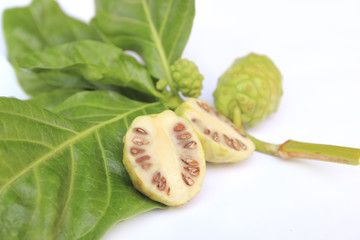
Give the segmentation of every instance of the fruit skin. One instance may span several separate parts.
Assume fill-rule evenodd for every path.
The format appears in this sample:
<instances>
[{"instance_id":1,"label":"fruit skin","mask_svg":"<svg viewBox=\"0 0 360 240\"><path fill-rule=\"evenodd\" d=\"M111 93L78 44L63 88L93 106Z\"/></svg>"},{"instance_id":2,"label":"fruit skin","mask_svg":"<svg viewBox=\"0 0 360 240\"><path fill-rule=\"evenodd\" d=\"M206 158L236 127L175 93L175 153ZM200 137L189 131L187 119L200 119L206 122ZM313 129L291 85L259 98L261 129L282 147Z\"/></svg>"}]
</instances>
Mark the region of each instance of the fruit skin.
<instances>
[{"instance_id":1,"label":"fruit skin","mask_svg":"<svg viewBox=\"0 0 360 240\"><path fill-rule=\"evenodd\" d=\"M123 163L128 174L134 186L137 190L150 198L155 201L159 202L168 206L174 207L183 205L189 201L193 197L200 192L202 184L203 184L206 172L206 168L204 152L200 143L200 141L190 124L186 124L188 125L187 131L191 133L194 140L199 143L197 147L199 150L199 158L195 159L199 162L199 167L201 167L201 173L196 179L198 187L192 189L190 194L187 194L188 198L189 199L181 200L170 198L163 198L164 194L162 195L157 192L155 192L149 188L148 184L145 184L143 180L139 177L139 173L130 158L129 149L128 144L132 142L128 137L136 125L136 120L140 118L149 117L155 119L160 116L166 118L166 115L173 117L179 118L182 123L187 123L186 119L181 118L174 113L174 112L170 110L166 110L159 114L155 114L139 116L134 119L128 130L126 134L123 138L124 145L123 154ZM172 189L173 192L176 189ZM185 195L186 193L182 194Z\"/></svg>"},{"instance_id":2,"label":"fruit skin","mask_svg":"<svg viewBox=\"0 0 360 240\"><path fill-rule=\"evenodd\" d=\"M204 152L206 161L209 162L218 164L227 163L233 163L242 161L251 156L255 149L254 143L244 134L240 135L243 137L237 136L243 140L247 146L247 150L239 152L224 146L216 143L210 138L198 130L194 126L194 129L198 136L203 147ZM205 102L198 99L188 98L185 102L180 105L176 110L176 114L187 119L192 125L195 123L192 123L188 113L190 111L194 111L194 102L198 101ZM223 123L235 127L228 119L228 123ZM201 119L206 123L207 119ZM243 132L239 128L238 131Z\"/></svg>"},{"instance_id":3,"label":"fruit skin","mask_svg":"<svg viewBox=\"0 0 360 240\"><path fill-rule=\"evenodd\" d=\"M194 62L190 61L187 59L180 59L173 63L170 67L171 75L173 79L175 85L178 91L180 91L184 96L189 97L196 97L200 96L201 91L202 87L202 82L204 78L200 73L197 67Z\"/></svg>"},{"instance_id":4,"label":"fruit skin","mask_svg":"<svg viewBox=\"0 0 360 240\"><path fill-rule=\"evenodd\" d=\"M282 78L281 74L275 65L267 56L251 53L244 57L236 59L230 68L219 78L217 87L214 93L215 104L217 109L234 122L234 118L241 118L242 123L245 128L254 126L272 113L277 111L283 91L282 88Z\"/></svg>"}]
</instances>

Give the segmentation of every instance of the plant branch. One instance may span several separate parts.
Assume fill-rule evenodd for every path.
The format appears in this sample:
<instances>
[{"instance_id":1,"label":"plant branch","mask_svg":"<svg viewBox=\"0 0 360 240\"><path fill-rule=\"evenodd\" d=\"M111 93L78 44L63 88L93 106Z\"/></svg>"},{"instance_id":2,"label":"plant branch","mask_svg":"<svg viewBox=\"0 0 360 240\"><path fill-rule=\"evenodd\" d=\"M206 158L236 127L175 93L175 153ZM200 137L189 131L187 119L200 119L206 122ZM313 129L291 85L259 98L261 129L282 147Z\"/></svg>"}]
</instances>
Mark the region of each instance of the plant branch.
<instances>
[{"instance_id":1,"label":"plant branch","mask_svg":"<svg viewBox=\"0 0 360 240\"><path fill-rule=\"evenodd\" d=\"M318 160L330 162L346 164L351 165L360 165L360 149L354 148L345 147L329 145L308 143L290 140L278 145L265 142L255 138L248 134L247 134L250 139L254 142L257 151L267 154L283 158L284 159L289 159L298 158Z\"/></svg>"}]
</instances>

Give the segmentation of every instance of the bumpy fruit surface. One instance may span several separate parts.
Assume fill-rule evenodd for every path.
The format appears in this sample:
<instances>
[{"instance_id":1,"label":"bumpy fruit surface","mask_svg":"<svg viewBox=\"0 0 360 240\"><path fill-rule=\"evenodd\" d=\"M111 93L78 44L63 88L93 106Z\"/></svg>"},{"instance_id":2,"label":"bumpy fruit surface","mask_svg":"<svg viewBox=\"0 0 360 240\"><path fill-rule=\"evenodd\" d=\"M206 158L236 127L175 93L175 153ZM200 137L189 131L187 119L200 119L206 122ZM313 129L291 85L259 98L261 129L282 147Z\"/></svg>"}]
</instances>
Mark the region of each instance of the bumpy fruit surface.
<instances>
[{"instance_id":1,"label":"bumpy fruit surface","mask_svg":"<svg viewBox=\"0 0 360 240\"><path fill-rule=\"evenodd\" d=\"M251 155L255 149L253 142L239 129L234 124L215 109L205 102L198 99L189 98L175 110L177 114L187 119L192 125L198 135L203 147L205 153L205 157L208 162L217 163L237 162L243 160Z\"/></svg>"},{"instance_id":2,"label":"bumpy fruit surface","mask_svg":"<svg viewBox=\"0 0 360 240\"><path fill-rule=\"evenodd\" d=\"M183 205L199 192L204 180L206 170L204 153L199 139L189 123L185 119L178 116L169 109L159 114L140 116L133 121L124 138L125 143L124 148L124 157L123 161L126 169L136 189L154 200L170 206L174 206Z\"/></svg>"},{"instance_id":3,"label":"bumpy fruit surface","mask_svg":"<svg viewBox=\"0 0 360 240\"><path fill-rule=\"evenodd\" d=\"M179 59L170 67L171 73L174 83L176 87L184 96L191 97L197 97L200 95L202 87L202 81L204 77L200 73L195 63L186 59Z\"/></svg>"},{"instance_id":4,"label":"bumpy fruit surface","mask_svg":"<svg viewBox=\"0 0 360 240\"><path fill-rule=\"evenodd\" d=\"M234 121L234 118L240 118L239 114L241 114L241 120L244 127L252 127L269 115L277 110L283 92L282 89L282 77L279 71L272 61L266 56L252 53L247 56L236 59L230 68L219 78L218 85L214 94L216 108L227 117Z\"/></svg>"}]
</instances>

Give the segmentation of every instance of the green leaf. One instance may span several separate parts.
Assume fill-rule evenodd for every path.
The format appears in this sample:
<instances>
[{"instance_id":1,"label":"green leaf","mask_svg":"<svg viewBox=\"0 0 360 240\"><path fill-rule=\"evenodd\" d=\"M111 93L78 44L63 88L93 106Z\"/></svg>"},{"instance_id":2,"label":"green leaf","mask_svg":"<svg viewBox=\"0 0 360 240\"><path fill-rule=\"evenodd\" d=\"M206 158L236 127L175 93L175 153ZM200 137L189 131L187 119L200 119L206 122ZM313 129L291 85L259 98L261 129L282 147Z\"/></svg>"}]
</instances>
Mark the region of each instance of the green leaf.
<instances>
[{"instance_id":1,"label":"green leaf","mask_svg":"<svg viewBox=\"0 0 360 240\"><path fill-rule=\"evenodd\" d=\"M40 73L48 74L55 70L58 73L67 74L71 76L77 76L82 79L86 79L90 84L97 85L113 85L123 87L128 87L147 94L161 97L162 96L155 88L151 78L146 69L134 58L126 54L118 47L104 43L90 40L83 40L57 46L33 53L17 59L17 61L20 67ZM55 84L61 85L62 81L67 81L67 77L58 77Z\"/></svg>"},{"instance_id":2,"label":"green leaf","mask_svg":"<svg viewBox=\"0 0 360 240\"><path fill-rule=\"evenodd\" d=\"M49 110L51 110L63 102L68 98L73 95L81 91L82 90L76 89L56 89L56 90L49 92L40 94L35 97L32 98L27 101L28 102L39 107Z\"/></svg>"},{"instance_id":3,"label":"green leaf","mask_svg":"<svg viewBox=\"0 0 360 240\"><path fill-rule=\"evenodd\" d=\"M150 105L147 107L151 110L152 103L147 104L129 100L121 95L117 93L109 91L96 91L92 92L83 92L74 95L65 100L65 101L52 109L52 111L72 120L77 120L82 122L86 122L90 124L95 124L103 122L108 120L118 114L119 108L123 111L129 111L137 108L144 105ZM160 103L158 103L154 106L163 105ZM126 103L123 99L127 99ZM117 106L114 108L111 106ZM152 111L156 112L156 109ZM103 95L106 94L106 97ZM143 115L147 113L143 113Z\"/></svg>"},{"instance_id":4,"label":"green leaf","mask_svg":"<svg viewBox=\"0 0 360 240\"><path fill-rule=\"evenodd\" d=\"M48 91L56 88L47 81L47 76L42 76L26 71L21 70L17 67L15 58L21 56L26 55L34 51L41 50L54 46L74 41L88 39L97 40L101 40L97 33L91 27L84 23L68 16L63 12L55 1L51 0L34 0L28 7L8 9L3 12L3 29L7 46L8 58L15 68L18 79L24 91L31 95L35 95L39 93ZM79 85L77 81L78 86L83 87L84 83Z\"/></svg>"},{"instance_id":5,"label":"green leaf","mask_svg":"<svg viewBox=\"0 0 360 240\"><path fill-rule=\"evenodd\" d=\"M166 79L172 88L172 78L170 72L170 65L180 57L182 53L190 34L195 13L194 0L156 0L152 1L142 0L134 0L130 1L122 0L96 0L96 16L91 22L106 39L123 49L136 51L144 60L151 74L158 79Z\"/></svg>"},{"instance_id":6,"label":"green leaf","mask_svg":"<svg viewBox=\"0 0 360 240\"><path fill-rule=\"evenodd\" d=\"M72 120L67 119L58 114L39 108L29 103L14 99L0 98L0 239L99 239L113 225L118 222L154 208L164 207L160 204L152 201L135 190L122 163L123 137L129 125L134 118L139 115L162 112L166 108L160 103L145 104L133 101L113 92L105 91L95 91L93 92L82 92L72 96L62 104L58 106L58 112L73 118ZM83 122L73 120L82 118Z\"/></svg>"},{"instance_id":7,"label":"green leaf","mask_svg":"<svg viewBox=\"0 0 360 240\"><path fill-rule=\"evenodd\" d=\"M3 27L7 45L9 58L12 63L15 57L22 56L37 50L42 50L50 47L78 40L84 40L86 39L101 40L97 34L91 27L84 23L68 16L64 13L56 2L52 0L34 0L28 7L8 9L3 12Z\"/></svg>"},{"instance_id":8,"label":"green leaf","mask_svg":"<svg viewBox=\"0 0 360 240\"><path fill-rule=\"evenodd\" d=\"M27 94L31 96L35 96L42 93L46 93L54 90L58 87L50 85L47 81L47 77L43 75L42 77L38 74L30 71L26 71L13 64L14 69L19 83L22 88Z\"/></svg>"},{"instance_id":9,"label":"green leaf","mask_svg":"<svg viewBox=\"0 0 360 240\"><path fill-rule=\"evenodd\" d=\"M20 68L20 67L15 64L13 64L19 82L21 86L29 95L33 96L37 96L38 94L47 93L51 91L55 90L59 88L74 89L74 88L81 89L96 89L98 88L78 75L73 75L71 72L57 71L35 72Z\"/></svg>"}]
</instances>

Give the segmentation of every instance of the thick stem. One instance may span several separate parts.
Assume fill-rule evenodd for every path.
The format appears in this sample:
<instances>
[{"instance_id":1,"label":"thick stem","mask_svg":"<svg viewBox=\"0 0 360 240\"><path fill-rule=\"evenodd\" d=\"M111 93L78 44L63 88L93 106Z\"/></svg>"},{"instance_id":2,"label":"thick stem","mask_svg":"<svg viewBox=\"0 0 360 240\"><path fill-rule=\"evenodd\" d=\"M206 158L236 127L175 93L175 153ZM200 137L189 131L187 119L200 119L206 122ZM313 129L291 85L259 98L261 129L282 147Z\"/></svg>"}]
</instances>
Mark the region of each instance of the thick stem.
<instances>
[{"instance_id":1,"label":"thick stem","mask_svg":"<svg viewBox=\"0 0 360 240\"><path fill-rule=\"evenodd\" d=\"M180 104L184 102L184 101L180 96L180 95L176 94L178 95L171 95L160 100L169 108L172 109L176 109Z\"/></svg>"},{"instance_id":2,"label":"thick stem","mask_svg":"<svg viewBox=\"0 0 360 240\"><path fill-rule=\"evenodd\" d=\"M257 151L276 156L280 157L284 159L299 158L318 160L351 165L360 165L360 149L328 145L307 143L290 140L287 141L282 144L278 145L264 142L253 137L248 135L254 143Z\"/></svg>"}]
</instances>

